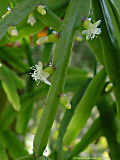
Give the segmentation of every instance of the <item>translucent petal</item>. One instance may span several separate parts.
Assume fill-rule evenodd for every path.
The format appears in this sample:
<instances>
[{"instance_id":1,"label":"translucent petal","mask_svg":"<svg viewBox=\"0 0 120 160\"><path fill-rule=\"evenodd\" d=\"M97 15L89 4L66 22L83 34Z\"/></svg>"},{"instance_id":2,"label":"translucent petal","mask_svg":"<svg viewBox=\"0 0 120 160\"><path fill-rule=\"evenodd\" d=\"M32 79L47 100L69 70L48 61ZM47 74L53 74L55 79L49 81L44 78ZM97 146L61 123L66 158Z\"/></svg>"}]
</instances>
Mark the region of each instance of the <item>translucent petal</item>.
<instances>
[{"instance_id":1,"label":"translucent petal","mask_svg":"<svg viewBox=\"0 0 120 160\"><path fill-rule=\"evenodd\" d=\"M36 18L35 20L34 16L30 15L28 18L27 23L31 25L31 26L35 26L34 25L36 22Z\"/></svg>"},{"instance_id":2,"label":"translucent petal","mask_svg":"<svg viewBox=\"0 0 120 160\"><path fill-rule=\"evenodd\" d=\"M42 62L39 61L38 64L39 69L41 69L42 71L43 66Z\"/></svg>"},{"instance_id":3,"label":"translucent petal","mask_svg":"<svg viewBox=\"0 0 120 160\"><path fill-rule=\"evenodd\" d=\"M82 33L84 35L88 34L87 33L87 30L83 30Z\"/></svg>"},{"instance_id":4,"label":"translucent petal","mask_svg":"<svg viewBox=\"0 0 120 160\"><path fill-rule=\"evenodd\" d=\"M96 34L100 34L101 32L101 28L97 28L96 30Z\"/></svg>"},{"instance_id":5,"label":"translucent petal","mask_svg":"<svg viewBox=\"0 0 120 160\"><path fill-rule=\"evenodd\" d=\"M97 27L101 24L101 20L99 20L95 23L93 24Z\"/></svg>"},{"instance_id":6,"label":"translucent petal","mask_svg":"<svg viewBox=\"0 0 120 160\"><path fill-rule=\"evenodd\" d=\"M42 74L44 76L42 77L48 78L49 77L49 73L48 72L44 72L44 70Z\"/></svg>"},{"instance_id":7,"label":"translucent petal","mask_svg":"<svg viewBox=\"0 0 120 160\"><path fill-rule=\"evenodd\" d=\"M51 83L46 79L45 78L44 82L49 85L51 85Z\"/></svg>"}]
</instances>

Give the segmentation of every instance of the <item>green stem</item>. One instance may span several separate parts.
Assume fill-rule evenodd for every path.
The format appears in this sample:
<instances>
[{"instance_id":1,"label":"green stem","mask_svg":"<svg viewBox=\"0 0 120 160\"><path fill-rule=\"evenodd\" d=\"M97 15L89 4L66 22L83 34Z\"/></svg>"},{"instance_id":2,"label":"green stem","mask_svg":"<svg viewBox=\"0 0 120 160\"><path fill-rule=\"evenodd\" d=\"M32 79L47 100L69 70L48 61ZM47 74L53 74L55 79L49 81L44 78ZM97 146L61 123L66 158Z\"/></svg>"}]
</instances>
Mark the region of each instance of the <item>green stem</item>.
<instances>
[{"instance_id":1,"label":"green stem","mask_svg":"<svg viewBox=\"0 0 120 160\"><path fill-rule=\"evenodd\" d=\"M88 130L82 138L78 144L76 144L68 155L68 158L66 159L70 160L75 156L76 156L80 153L85 150L85 148L95 140L100 137L103 133L102 134L101 123L100 118L99 118L97 119L96 119Z\"/></svg>"},{"instance_id":2,"label":"green stem","mask_svg":"<svg viewBox=\"0 0 120 160\"><path fill-rule=\"evenodd\" d=\"M116 99L117 107L117 114L119 115L117 115L120 119L120 97L119 99L120 93L120 71L118 69L120 66L119 59L120 61L119 48L116 48L117 45L112 42L112 40L114 38L115 35L113 35L113 37L112 39L111 37L112 37L111 35L109 38L108 32L109 34L109 30L107 33L106 30L108 30L106 28L107 25L107 28L108 28L110 24L107 24L106 19L107 19L107 15L106 18L104 13L104 15L104 17L106 24L106 27L105 25L104 23L103 26L102 40L103 46L103 54L104 64L107 72L110 78L114 85L114 91ZM103 4L103 0L101 1L101 5L103 13L105 12L103 11L105 10ZM111 38L111 39L111 40L109 39Z\"/></svg>"},{"instance_id":3,"label":"green stem","mask_svg":"<svg viewBox=\"0 0 120 160\"><path fill-rule=\"evenodd\" d=\"M120 84L119 86L120 80L120 72L118 68L120 68L120 64L119 62L120 58L119 51L119 47L118 49L114 42L114 35L113 35L108 32L110 32L108 28L109 28L111 24L107 18L108 18L104 13L104 8L102 0L96 1L97 0L93 0L93 9L95 16L99 19L103 18L102 25L101 42L102 40L102 51L104 63L106 71L108 74L112 83L114 84L114 90L116 99L117 107L117 112L119 119L120 117L120 97L119 99L120 92L119 94L120 88ZM98 8L97 10L95 9ZM111 35L111 37L109 36Z\"/></svg>"},{"instance_id":4,"label":"green stem","mask_svg":"<svg viewBox=\"0 0 120 160\"><path fill-rule=\"evenodd\" d=\"M80 8L82 7L81 2L81 0L71 0L71 1L68 8L66 13L64 22L63 26L63 30L61 33L60 38L57 43L55 52L55 56L53 60L54 65L56 66L56 70L53 76L52 80L52 84L48 93L48 96L46 101L46 105L44 109L41 117L39 126L36 134L34 140L34 152L36 157L41 156L46 146L52 125L55 118L58 106L59 100L59 95L63 90L65 77L70 57L71 50L73 38L73 34L75 29L75 25L78 19L82 17L84 13L80 14Z\"/></svg>"},{"instance_id":5,"label":"green stem","mask_svg":"<svg viewBox=\"0 0 120 160\"><path fill-rule=\"evenodd\" d=\"M1 133L0 134L0 160L8 160L8 156L7 155L5 146L4 141L2 138Z\"/></svg>"},{"instance_id":6,"label":"green stem","mask_svg":"<svg viewBox=\"0 0 120 160\"><path fill-rule=\"evenodd\" d=\"M5 108L1 114L0 117L0 130L6 130L14 120L16 116L16 112L14 110L11 105L9 105L6 107Z\"/></svg>"},{"instance_id":7,"label":"green stem","mask_svg":"<svg viewBox=\"0 0 120 160\"><path fill-rule=\"evenodd\" d=\"M118 160L120 156L120 143L119 145L116 139L116 131L115 118L112 108L106 100L107 99L103 98L102 99L97 106L98 106L99 111L100 113L101 123L104 135L106 136L110 150L111 156L113 160Z\"/></svg>"},{"instance_id":8,"label":"green stem","mask_svg":"<svg viewBox=\"0 0 120 160\"><path fill-rule=\"evenodd\" d=\"M34 160L34 159L33 155L27 155L29 156L25 156L17 159L18 160Z\"/></svg>"},{"instance_id":9,"label":"green stem","mask_svg":"<svg viewBox=\"0 0 120 160\"><path fill-rule=\"evenodd\" d=\"M81 100L77 106L77 107L73 116L69 124L63 140L63 144L67 146L71 144L76 137L77 137L81 130L84 126L90 115L91 111L93 107L96 103L100 97L101 94L105 85L106 74L103 68L97 75L96 75L90 83L84 95Z\"/></svg>"},{"instance_id":10,"label":"green stem","mask_svg":"<svg viewBox=\"0 0 120 160\"><path fill-rule=\"evenodd\" d=\"M44 47L42 55L42 63L46 65L49 64L50 60L51 53L53 45L53 43L47 43L43 45L45 46Z\"/></svg>"},{"instance_id":11,"label":"green stem","mask_svg":"<svg viewBox=\"0 0 120 160\"><path fill-rule=\"evenodd\" d=\"M16 125L16 131L19 133L24 133L24 134L26 133L28 124L31 117L34 105L34 101L30 101L25 105L24 106L22 102L22 106L19 113L18 113ZM32 53L31 49L28 44L26 40L27 39L23 39L24 48L26 55L29 67L32 67L34 63L32 57ZM27 92L31 92L30 93L34 91L33 80L31 76L29 75L27 78L27 84L26 89L27 87Z\"/></svg>"},{"instance_id":12,"label":"green stem","mask_svg":"<svg viewBox=\"0 0 120 160\"><path fill-rule=\"evenodd\" d=\"M32 56L32 51L26 39L24 37L23 42L24 48L26 55L29 66L30 67L32 67L34 64Z\"/></svg>"},{"instance_id":13,"label":"green stem","mask_svg":"<svg viewBox=\"0 0 120 160\"><path fill-rule=\"evenodd\" d=\"M57 155L58 157L56 158L60 159L60 156L62 148L62 143L63 137L66 131L68 125L72 117L76 107L78 103L82 97L87 87L91 80L91 79L88 80L87 81L83 86L81 90L81 86L79 90L72 99L71 103L72 107L71 110L66 110L66 111L62 120L61 123L59 130L59 135L57 141L57 151L58 155Z\"/></svg>"}]
</instances>

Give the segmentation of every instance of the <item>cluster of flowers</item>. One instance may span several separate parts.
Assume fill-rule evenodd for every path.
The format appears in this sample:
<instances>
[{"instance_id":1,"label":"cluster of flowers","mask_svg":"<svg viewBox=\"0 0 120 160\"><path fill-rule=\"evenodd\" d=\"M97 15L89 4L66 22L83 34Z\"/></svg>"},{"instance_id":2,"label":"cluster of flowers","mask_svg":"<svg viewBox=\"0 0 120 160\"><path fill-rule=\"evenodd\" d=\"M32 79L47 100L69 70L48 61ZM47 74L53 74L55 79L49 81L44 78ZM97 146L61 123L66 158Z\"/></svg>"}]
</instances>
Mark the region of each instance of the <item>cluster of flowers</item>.
<instances>
[{"instance_id":1,"label":"cluster of flowers","mask_svg":"<svg viewBox=\"0 0 120 160\"><path fill-rule=\"evenodd\" d=\"M9 35L14 36L18 36L18 32L16 26L10 26L8 30ZM35 26L34 25L36 22L36 20L33 14L30 14L28 17L27 23L31 25L31 26ZM37 10L40 14L44 16L45 14L46 16L47 10L46 12L46 7L42 5L38 5L40 6L37 6ZM3 19L7 16L12 13L12 9L9 7L8 6L8 11L2 16L2 20Z\"/></svg>"},{"instance_id":2,"label":"cluster of flowers","mask_svg":"<svg viewBox=\"0 0 120 160\"><path fill-rule=\"evenodd\" d=\"M51 73L52 67L53 66L49 66L48 68L43 69L43 65L42 62L38 62L38 64L37 64L31 68L33 72L31 73L31 77L37 82L37 86L40 82L43 82L47 84L47 85L51 85L51 83L48 79ZM99 28L97 27L101 24L101 20L96 21L98 22L92 23L92 22L91 18L88 18L84 20L83 25L84 29L81 33L81 35L85 35L86 39L87 40L91 40L93 39L101 33L101 28ZM71 109L71 105L67 96L65 95L61 95L60 97L60 101L67 109ZM9 35L13 36L17 36L18 34L18 30L17 32L16 26L10 26L8 30ZM46 15L47 11L45 6L41 5L37 6L37 10L42 16ZM32 12L28 17L27 23L31 25L32 27L36 22L36 20ZM48 41L48 38L51 38L51 37L45 36L43 37L38 39L36 43L39 45L43 42L44 42ZM1 17L4 18L12 12L10 11L12 11L10 7L8 7L8 11ZM55 39L57 34L55 31L55 35L52 36L52 38L53 39Z\"/></svg>"},{"instance_id":3,"label":"cluster of flowers","mask_svg":"<svg viewBox=\"0 0 120 160\"><path fill-rule=\"evenodd\" d=\"M37 45L40 45L47 42L53 42L57 40L58 38L58 33L56 31L52 31L50 35L47 35L47 34L41 37L41 36L39 37L38 35L38 38L36 42ZM27 21L27 25L28 24L32 27L35 25L36 21L35 17L33 13L29 14ZM19 34L17 29L16 26L10 26L8 29L8 34L11 36L18 36L18 34ZM42 15L43 16L45 16L47 14L47 10L45 6L41 5L38 5L37 8L38 13ZM11 13L12 13L12 9L9 7L8 6L8 11L1 17L4 18Z\"/></svg>"},{"instance_id":4,"label":"cluster of flowers","mask_svg":"<svg viewBox=\"0 0 120 160\"><path fill-rule=\"evenodd\" d=\"M95 37L101 33L101 28L98 28L99 24L100 26L101 20L96 21L98 22L92 23L91 18L87 18L85 21L84 19L83 26L85 29L86 30L83 30L81 34L86 36L86 40L94 39ZM12 36L18 36L18 32L16 28L16 26L10 26L8 30L8 33ZM32 12L28 17L27 23L31 25L31 26L35 26L34 25L36 22L36 20ZM42 15L44 15L42 16L46 15L47 11L45 6L41 5L38 5L37 7L37 11ZM1 17L4 18L12 12L12 10L9 6L8 9L8 11ZM41 39L36 42L38 45L40 40L40 45L41 43ZM45 41L48 41L48 37L45 37Z\"/></svg>"},{"instance_id":5,"label":"cluster of flowers","mask_svg":"<svg viewBox=\"0 0 120 160\"><path fill-rule=\"evenodd\" d=\"M31 25L31 26L35 26L34 25L36 22L36 20L33 14L30 14L28 17L27 23ZM46 16L47 10L46 12L46 7L42 5L39 5L37 8L37 10L40 14L44 16L45 14Z\"/></svg>"}]
</instances>

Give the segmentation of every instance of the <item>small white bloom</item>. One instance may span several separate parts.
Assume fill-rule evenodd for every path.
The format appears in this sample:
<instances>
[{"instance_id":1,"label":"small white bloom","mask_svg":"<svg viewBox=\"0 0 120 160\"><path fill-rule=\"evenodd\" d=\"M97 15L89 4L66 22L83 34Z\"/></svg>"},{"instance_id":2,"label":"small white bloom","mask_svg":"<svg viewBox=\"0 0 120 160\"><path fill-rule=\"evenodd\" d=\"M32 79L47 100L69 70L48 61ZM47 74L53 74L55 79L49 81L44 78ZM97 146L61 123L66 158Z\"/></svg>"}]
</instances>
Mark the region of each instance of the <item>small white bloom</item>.
<instances>
[{"instance_id":1,"label":"small white bloom","mask_svg":"<svg viewBox=\"0 0 120 160\"><path fill-rule=\"evenodd\" d=\"M41 5L40 4L37 8L37 10L40 14L44 16L44 14L45 16L47 12L46 11L45 6Z\"/></svg>"},{"instance_id":2,"label":"small white bloom","mask_svg":"<svg viewBox=\"0 0 120 160\"><path fill-rule=\"evenodd\" d=\"M11 9L9 5L7 9L9 11L11 11Z\"/></svg>"},{"instance_id":3,"label":"small white bloom","mask_svg":"<svg viewBox=\"0 0 120 160\"><path fill-rule=\"evenodd\" d=\"M18 35L18 31L16 29L12 29L14 30L11 30L11 35L13 36L17 36Z\"/></svg>"},{"instance_id":4,"label":"small white bloom","mask_svg":"<svg viewBox=\"0 0 120 160\"><path fill-rule=\"evenodd\" d=\"M31 76L37 83L38 85L41 81L49 85L51 85L51 83L46 79L49 77L49 73L44 71L43 69L43 65L42 62L39 62L39 63L32 67L33 71L34 71L31 75Z\"/></svg>"},{"instance_id":5,"label":"small white bloom","mask_svg":"<svg viewBox=\"0 0 120 160\"><path fill-rule=\"evenodd\" d=\"M86 35L86 40L93 39L97 36L95 35L99 35L101 32L101 28L96 28L100 25L101 21L101 20L98 21L94 23L91 23L91 19L86 20L84 23L84 28L85 26L86 30L82 31L82 34Z\"/></svg>"},{"instance_id":6,"label":"small white bloom","mask_svg":"<svg viewBox=\"0 0 120 160\"><path fill-rule=\"evenodd\" d=\"M34 14L30 14L28 17L27 23L31 25L31 26L35 26L34 25L36 22L36 20L34 16L32 15Z\"/></svg>"},{"instance_id":7,"label":"small white bloom","mask_svg":"<svg viewBox=\"0 0 120 160\"><path fill-rule=\"evenodd\" d=\"M18 36L18 32L15 26L11 26L10 28L9 26L8 33L12 36Z\"/></svg>"}]
</instances>

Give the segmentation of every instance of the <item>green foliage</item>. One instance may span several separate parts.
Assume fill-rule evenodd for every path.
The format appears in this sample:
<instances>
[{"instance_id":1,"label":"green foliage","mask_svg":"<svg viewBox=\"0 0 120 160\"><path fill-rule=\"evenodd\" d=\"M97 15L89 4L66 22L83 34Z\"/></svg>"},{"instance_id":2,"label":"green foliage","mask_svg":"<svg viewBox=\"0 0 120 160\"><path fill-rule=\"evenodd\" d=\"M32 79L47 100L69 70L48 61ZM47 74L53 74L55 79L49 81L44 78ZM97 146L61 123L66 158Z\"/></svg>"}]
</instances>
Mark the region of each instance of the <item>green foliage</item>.
<instances>
[{"instance_id":1,"label":"green foliage","mask_svg":"<svg viewBox=\"0 0 120 160\"><path fill-rule=\"evenodd\" d=\"M103 151L100 155L101 159L106 159L112 157L113 160L118 160L120 156L120 95L120 20L120 2L117 0L52 0L18 0L4 1L0 0L0 107L0 160L70 160L78 158L82 159L82 152L89 158L93 159L98 157L91 156L92 145L100 146L100 139L104 136L108 145L104 145L99 151L94 151L95 156L97 153ZM108 84L113 86L107 91ZM38 5L42 11L38 13ZM71 108L67 109L68 103ZM97 110L93 111L96 105ZM108 157L104 157L104 152ZM40 13L44 11L44 15Z\"/></svg>"},{"instance_id":2,"label":"green foliage","mask_svg":"<svg viewBox=\"0 0 120 160\"><path fill-rule=\"evenodd\" d=\"M56 114L58 103L59 94L63 91L63 87L65 78L65 75L69 61L71 48L73 37L74 30L75 28L75 24L78 18L78 15L80 18L81 14L79 13L79 7L82 7L80 2L77 4L76 1L71 1L67 10L63 26L63 32L56 46L55 55L53 63L56 67L56 70L54 74L52 79L52 83L53 85L51 86L49 91L48 94L46 107L43 112L38 129L34 140L34 149L36 156L38 156L42 154L44 149L45 149L50 131L50 129L54 120L54 118ZM62 53L62 57L61 54L60 48L63 48ZM77 10L75 10L76 6L77 8ZM42 123L44 120L44 124ZM79 6L78 8L77 5L78 5ZM47 117L46 118L46 119L43 118Z\"/></svg>"},{"instance_id":3,"label":"green foliage","mask_svg":"<svg viewBox=\"0 0 120 160\"><path fill-rule=\"evenodd\" d=\"M23 145L19 140L11 131L7 130L6 131L2 131L0 134L1 139L2 137L3 143L4 144L6 149L8 149L8 151L10 155L13 159L17 159L16 158L24 156L28 154Z\"/></svg>"},{"instance_id":4,"label":"green foliage","mask_svg":"<svg viewBox=\"0 0 120 160\"><path fill-rule=\"evenodd\" d=\"M6 154L5 150L5 146L1 137L0 138L0 159L3 160L8 160L7 154Z\"/></svg>"},{"instance_id":5,"label":"green foliage","mask_svg":"<svg viewBox=\"0 0 120 160\"><path fill-rule=\"evenodd\" d=\"M19 97L17 93L17 88L16 84L17 84L15 80L17 80L18 83L19 79L20 78L15 78L18 76L14 76L13 77L14 73L13 71L11 75L11 71L8 70L10 69L6 69L8 68L2 65L0 69L0 81L1 79L2 86L4 90L7 95L8 99L13 106L16 111L19 111L21 106L20 105Z\"/></svg>"},{"instance_id":6,"label":"green foliage","mask_svg":"<svg viewBox=\"0 0 120 160\"><path fill-rule=\"evenodd\" d=\"M79 103L71 120L67 130L64 137L63 142L65 145L69 145L79 133L81 129L84 126L90 115L92 108L96 103L100 96L103 89L105 85L105 81L106 75L104 70L101 70L91 82L86 91L84 95ZM76 125L73 124L77 123L76 124ZM94 87L94 91L93 89Z\"/></svg>"},{"instance_id":7,"label":"green foliage","mask_svg":"<svg viewBox=\"0 0 120 160\"><path fill-rule=\"evenodd\" d=\"M100 119L96 119L93 123L91 127L90 127L86 133L82 138L80 142L75 146L74 146L73 151L72 149L70 155L68 152L68 158L66 159L70 159L80 153L91 143L96 139L100 137L102 134Z\"/></svg>"}]
</instances>

